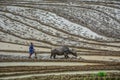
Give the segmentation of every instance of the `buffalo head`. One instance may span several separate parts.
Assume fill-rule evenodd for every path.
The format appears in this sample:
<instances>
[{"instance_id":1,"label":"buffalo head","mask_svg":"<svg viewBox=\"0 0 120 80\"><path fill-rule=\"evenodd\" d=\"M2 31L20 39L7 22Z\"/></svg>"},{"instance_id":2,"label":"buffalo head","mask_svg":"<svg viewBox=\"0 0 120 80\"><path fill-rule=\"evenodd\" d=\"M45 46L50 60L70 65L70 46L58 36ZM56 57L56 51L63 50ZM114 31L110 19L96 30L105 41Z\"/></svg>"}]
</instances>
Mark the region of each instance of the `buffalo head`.
<instances>
[{"instance_id":1,"label":"buffalo head","mask_svg":"<svg viewBox=\"0 0 120 80\"><path fill-rule=\"evenodd\" d=\"M72 49L70 51L73 56L77 57L77 53L76 50Z\"/></svg>"}]
</instances>

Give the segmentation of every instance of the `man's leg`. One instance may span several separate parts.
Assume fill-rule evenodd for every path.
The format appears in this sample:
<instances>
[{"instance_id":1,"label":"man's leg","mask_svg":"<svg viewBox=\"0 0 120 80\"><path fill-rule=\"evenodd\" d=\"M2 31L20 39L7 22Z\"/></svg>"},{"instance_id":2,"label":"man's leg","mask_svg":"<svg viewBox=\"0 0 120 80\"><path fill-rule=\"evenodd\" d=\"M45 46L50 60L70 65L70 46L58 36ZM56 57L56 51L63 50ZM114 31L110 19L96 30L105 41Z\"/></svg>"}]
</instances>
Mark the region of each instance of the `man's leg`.
<instances>
[{"instance_id":1,"label":"man's leg","mask_svg":"<svg viewBox=\"0 0 120 80\"><path fill-rule=\"evenodd\" d=\"M29 55L29 58L31 58L32 54L31 52Z\"/></svg>"}]
</instances>

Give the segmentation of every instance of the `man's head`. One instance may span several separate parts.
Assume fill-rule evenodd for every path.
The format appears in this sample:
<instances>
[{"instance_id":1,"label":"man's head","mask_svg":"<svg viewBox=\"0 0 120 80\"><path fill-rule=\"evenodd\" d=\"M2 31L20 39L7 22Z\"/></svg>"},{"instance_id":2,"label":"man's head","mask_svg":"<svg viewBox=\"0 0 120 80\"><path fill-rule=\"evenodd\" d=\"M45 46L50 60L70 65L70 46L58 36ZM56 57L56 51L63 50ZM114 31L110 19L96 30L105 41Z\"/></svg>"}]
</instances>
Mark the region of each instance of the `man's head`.
<instances>
[{"instance_id":1,"label":"man's head","mask_svg":"<svg viewBox=\"0 0 120 80\"><path fill-rule=\"evenodd\" d=\"M33 45L32 41L30 44Z\"/></svg>"}]
</instances>

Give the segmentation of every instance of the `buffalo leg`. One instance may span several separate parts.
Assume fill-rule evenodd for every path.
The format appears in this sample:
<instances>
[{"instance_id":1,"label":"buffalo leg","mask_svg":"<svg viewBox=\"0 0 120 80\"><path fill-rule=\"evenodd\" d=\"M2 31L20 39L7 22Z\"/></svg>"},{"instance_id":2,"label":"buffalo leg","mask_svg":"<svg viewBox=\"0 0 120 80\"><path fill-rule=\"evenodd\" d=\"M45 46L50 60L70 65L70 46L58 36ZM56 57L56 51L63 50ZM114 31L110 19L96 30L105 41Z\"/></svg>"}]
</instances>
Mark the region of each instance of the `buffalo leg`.
<instances>
[{"instance_id":1,"label":"buffalo leg","mask_svg":"<svg viewBox=\"0 0 120 80\"><path fill-rule=\"evenodd\" d=\"M67 59L67 55L65 55L66 60Z\"/></svg>"},{"instance_id":2,"label":"buffalo leg","mask_svg":"<svg viewBox=\"0 0 120 80\"><path fill-rule=\"evenodd\" d=\"M50 58L54 57L54 54L52 52Z\"/></svg>"},{"instance_id":3,"label":"buffalo leg","mask_svg":"<svg viewBox=\"0 0 120 80\"><path fill-rule=\"evenodd\" d=\"M69 58L68 54L66 57Z\"/></svg>"},{"instance_id":4,"label":"buffalo leg","mask_svg":"<svg viewBox=\"0 0 120 80\"><path fill-rule=\"evenodd\" d=\"M52 58L53 55L51 54L50 58Z\"/></svg>"},{"instance_id":5,"label":"buffalo leg","mask_svg":"<svg viewBox=\"0 0 120 80\"><path fill-rule=\"evenodd\" d=\"M64 55L66 59L67 59L67 55Z\"/></svg>"},{"instance_id":6,"label":"buffalo leg","mask_svg":"<svg viewBox=\"0 0 120 80\"><path fill-rule=\"evenodd\" d=\"M56 58L56 54L53 55L54 59Z\"/></svg>"},{"instance_id":7,"label":"buffalo leg","mask_svg":"<svg viewBox=\"0 0 120 80\"><path fill-rule=\"evenodd\" d=\"M66 60L68 58L70 57L67 55L65 55Z\"/></svg>"},{"instance_id":8,"label":"buffalo leg","mask_svg":"<svg viewBox=\"0 0 120 80\"><path fill-rule=\"evenodd\" d=\"M68 54L66 53L64 53L65 58L67 59L68 58Z\"/></svg>"}]
</instances>

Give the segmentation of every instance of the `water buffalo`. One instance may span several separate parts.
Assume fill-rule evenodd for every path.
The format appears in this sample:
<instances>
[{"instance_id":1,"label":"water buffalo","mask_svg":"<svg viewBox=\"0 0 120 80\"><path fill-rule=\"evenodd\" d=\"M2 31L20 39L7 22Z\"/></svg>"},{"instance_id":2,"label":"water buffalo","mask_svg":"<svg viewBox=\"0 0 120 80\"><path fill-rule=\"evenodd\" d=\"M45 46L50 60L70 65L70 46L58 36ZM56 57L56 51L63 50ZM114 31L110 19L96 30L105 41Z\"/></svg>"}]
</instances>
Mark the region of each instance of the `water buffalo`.
<instances>
[{"instance_id":1,"label":"water buffalo","mask_svg":"<svg viewBox=\"0 0 120 80\"><path fill-rule=\"evenodd\" d=\"M66 46L60 46L62 47L55 48L51 50L51 54L50 58L52 58L52 56L55 60L57 54L58 55L64 55L66 57L64 58L69 58L68 54L72 54L72 55L77 57L77 54L75 50L71 49L70 49Z\"/></svg>"}]
</instances>

